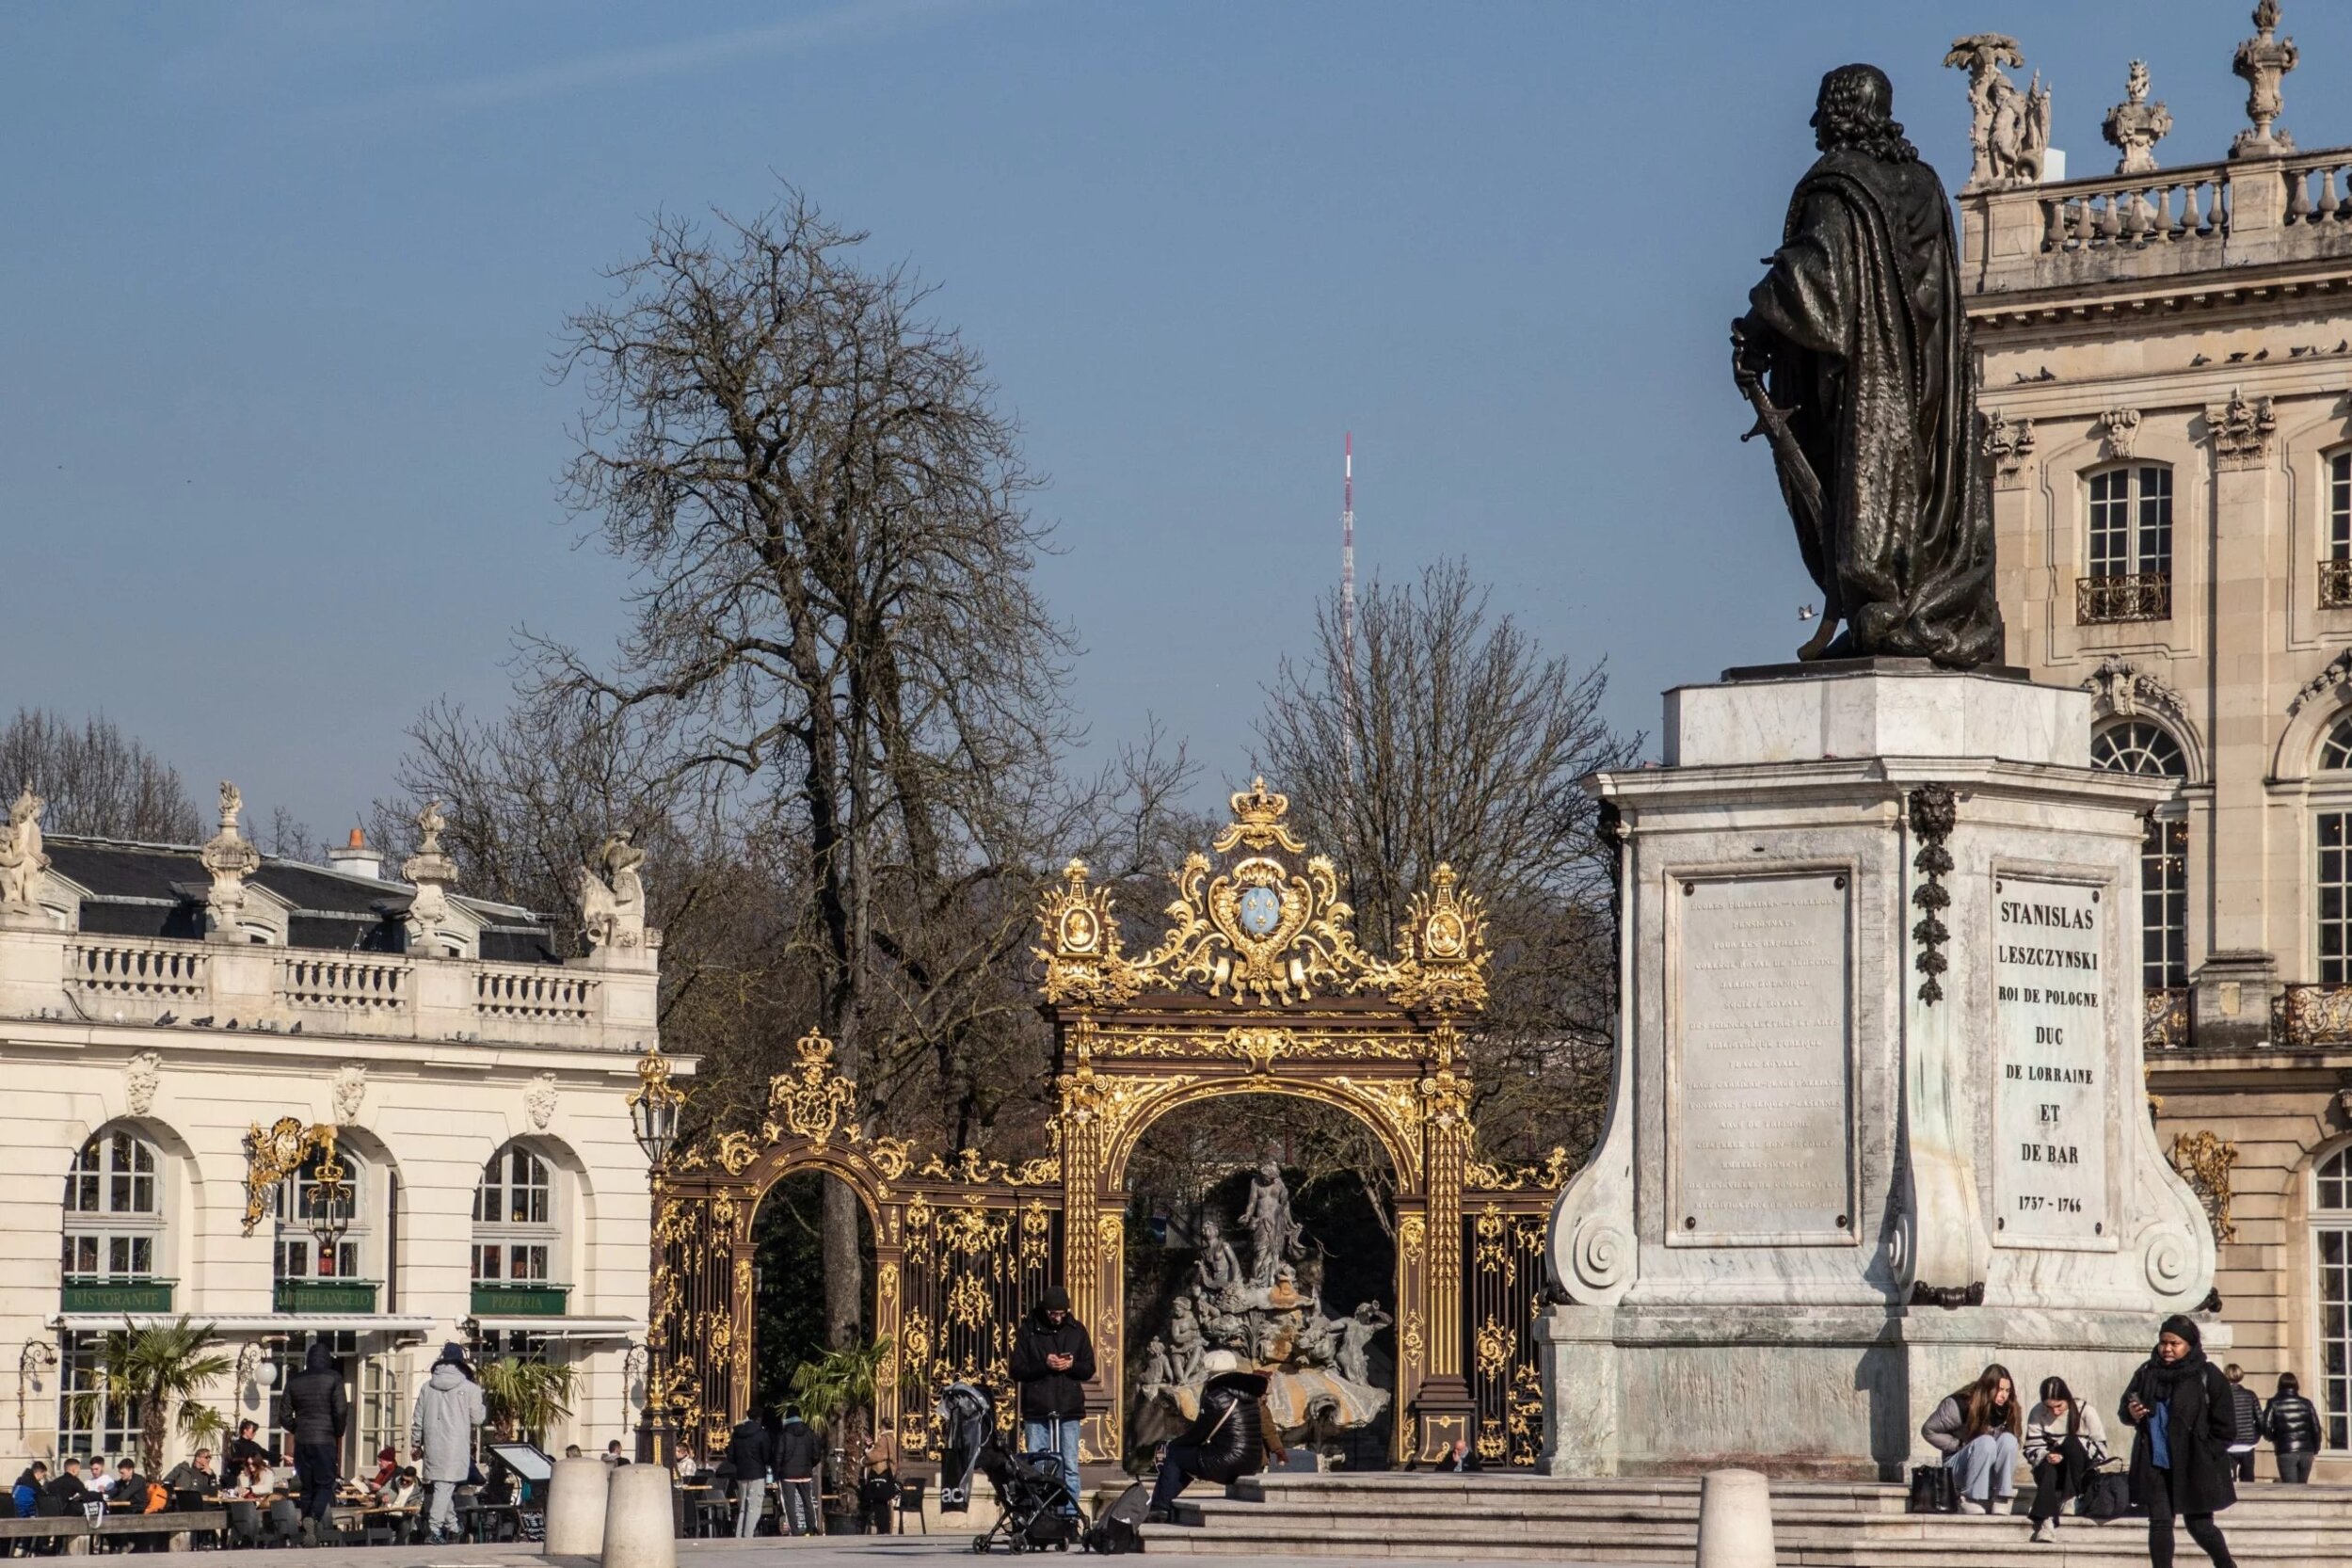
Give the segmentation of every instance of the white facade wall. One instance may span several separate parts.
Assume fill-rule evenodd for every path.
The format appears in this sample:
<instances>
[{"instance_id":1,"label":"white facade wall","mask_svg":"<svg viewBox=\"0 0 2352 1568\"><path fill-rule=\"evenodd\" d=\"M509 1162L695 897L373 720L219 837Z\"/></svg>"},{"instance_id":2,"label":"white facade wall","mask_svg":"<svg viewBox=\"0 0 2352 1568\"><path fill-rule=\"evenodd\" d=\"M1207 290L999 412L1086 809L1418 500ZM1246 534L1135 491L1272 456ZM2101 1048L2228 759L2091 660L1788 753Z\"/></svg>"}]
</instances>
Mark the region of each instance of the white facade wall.
<instances>
[{"instance_id":1,"label":"white facade wall","mask_svg":"<svg viewBox=\"0 0 2352 1568\"><path fill-rule=\"evenodd\" d=\"M472 1203L487 1160L512 1140L523 1139L552 1167L556 1232L549 1282L571 1288L562 1316L533 1320L578 1372L572 1416L546 1437L596 1451L614 1437L632 1449L638 1411L630 1351L644 1340L648 1296L648 1178L624 1098L638 1081L635 1047L653 1044L651 959L540 966L549 976L594 979L595 1007L584 1016L506 1022L488 1008L464 1007L467 1039L424 1038L431 998L473 999L480 964L471 959L395 958L409 975L401 1008L342 1009L278 995L261 998L232 1032L226 1025L225 971L288 958L290 950L149 941L144 946L208 952L217 959L200 996L93 997L74 981L77 950L117 939L19 927L0 930L0 1342L19 1348L22 1411L9 1464L57 1452L61 1369L37 1365L42 1350L90 1320L62 1316L66 1177L77 1150L96 1131L127 1126L159 1150L163 1224L153 1273L173 1280L172 1314L218 1324L225 1352L330 1320L273 1312L274 1211L245 1235L248 1129L291 1115L306 1126L337 1123L341 1151L365 1163L361 1203L372 1224L358 1277L381 1281L372 1314L330 1320L357 1333L358 1356L345 1363L354 1414L344 1464L373 1470L373 1454L359 1454L362 1363L371 1361L398 1381L402 1413L443 1342L473 1337ZM207 1400L232 1421L248 1416L268 1425L264 1391L230 1378ZM397 1218L384 1223L392 1179L397 1181ZM353 1066L365 1069L356 1105L350 1096Z\"/></svg>"}]
</instances>

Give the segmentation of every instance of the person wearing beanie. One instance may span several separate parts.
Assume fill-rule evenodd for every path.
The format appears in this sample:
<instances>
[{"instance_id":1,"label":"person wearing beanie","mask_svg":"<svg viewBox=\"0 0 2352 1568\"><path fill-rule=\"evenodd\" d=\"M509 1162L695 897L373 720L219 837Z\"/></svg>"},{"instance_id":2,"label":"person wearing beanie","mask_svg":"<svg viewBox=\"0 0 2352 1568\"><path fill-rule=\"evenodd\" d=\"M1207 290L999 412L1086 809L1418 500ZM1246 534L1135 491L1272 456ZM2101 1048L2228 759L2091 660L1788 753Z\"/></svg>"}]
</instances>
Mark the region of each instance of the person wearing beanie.
<instances>
[{"instance_id":1,"label":"person wearing beanie","mask_svg":"<svg viewBox=\"0 0 2352 1568\"><path fill-rule=\"evenodd\" d=\"M417 1398L412 1417L412 1446L423 1458L423 1480L430 1495L425 1522L430 1544L449 1542L456 1528L456 1491L472 1471L473 1432L487 1420L483 1392L472 1376L460 1345L447 1342Z\"/></svg>"},{"instance_id":2,"label":"person wearing beanie","mask_svg":"<svg viewBox=\"0 0 2352 1568\"><path fill-rule=\"evenodd\" d=\"M2237 1425L2232 1384L2205 1356L2198 1325L2188 1317L2177 1314L2164 1320L2153 1353L2132 1376L2118 1410L2120 1420L2136 1432L2128 1474L2133 1501L2148 1514L2151 1568L2173 1568L2175 1514L2182 1516L2188 1533L2216 1568L2236 1568L2215 1514L2235 1503L2234 1463L2229 1451Z\"/></svg>"},{"instance_id":3,"label":"person wearing beanie","mask_svg":"<svg viewBox=\"0 0 2352 1568\"><path fill-rule=\"evenodd\" d=\"M1085 1408L1084 1383L1095 1375L1097 1360L1086 1327L1072 1316L1068 1292L1059 1286L1048 1288L1020 1326L1010 1361L1010 1374L1020 1388L1019 1412L1023 1421L1026 1452L1053 1452L1060 1458L1068 1494L1063 1512L1076 1514L1079 1491L1079 1437Z\"/></svg>"}]
</instances>

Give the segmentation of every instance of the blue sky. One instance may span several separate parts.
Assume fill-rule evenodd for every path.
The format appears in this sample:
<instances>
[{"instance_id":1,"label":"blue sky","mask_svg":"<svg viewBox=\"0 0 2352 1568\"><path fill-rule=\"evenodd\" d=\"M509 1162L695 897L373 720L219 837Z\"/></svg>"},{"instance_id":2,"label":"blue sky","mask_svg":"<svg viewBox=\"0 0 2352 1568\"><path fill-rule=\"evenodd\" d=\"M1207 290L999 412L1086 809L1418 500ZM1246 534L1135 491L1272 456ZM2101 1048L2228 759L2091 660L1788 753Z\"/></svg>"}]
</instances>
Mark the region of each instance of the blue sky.
<instances>
[{"instance_id":1,"label":"blue sky","mask_svg":"<svg viewBox=\"0 0 2352 1568\"><path fill-rule=\"evenodd\" d=\"M222 776L333 832L387 786L410 715L440 696L495 710L520 624L601 647L620 622L623 578L564 518L554 489L579 393L545 376L558 328L659 209L758 208L784 176L942 286L938 308L984 349L1051 487L1038 499L1063 547L1041 579L1085 645L1075 691L1099 752L1158 717L1206 766L1205 794L1241 771L1273 661L1305 648L1314 599L1336 580L1340 433L1356 432L1361 570L1395 577L1460 552L1552 650L1611 663L1618 722L1655 730L1659 688L1789 654L1810 588L1726 369L1725 336L1811 150L1804 121L1821 71L1857 57L1885 66L1912 135L1952 184L1966 171L1964 80L1939 61L1960 31L2012 31L2055 89L2056 136L2077 175L2113 167L2097 127L2137 54L2176 118L2167 166L2217 157L2245 118L2229 62L2249 5L1430 5L838 0L801 6L381 3L19 7L0 57L7 241L0 257L0 481L8 516L0 700L108 712L184 768L200 801ZM2308 149L2352 142L2352 8L2289 0L2285 29L2303 45L2282 119Z\"/></svg>"}]
</instances>

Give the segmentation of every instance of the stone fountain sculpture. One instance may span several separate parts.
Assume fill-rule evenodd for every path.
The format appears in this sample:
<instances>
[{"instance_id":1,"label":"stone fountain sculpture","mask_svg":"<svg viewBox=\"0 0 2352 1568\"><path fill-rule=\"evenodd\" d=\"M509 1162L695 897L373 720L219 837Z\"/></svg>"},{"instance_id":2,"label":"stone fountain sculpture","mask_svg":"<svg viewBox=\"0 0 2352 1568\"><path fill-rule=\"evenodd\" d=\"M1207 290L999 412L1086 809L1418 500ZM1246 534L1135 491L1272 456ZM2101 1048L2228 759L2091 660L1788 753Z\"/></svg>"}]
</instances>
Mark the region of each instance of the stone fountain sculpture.
<instances>
[{"instance_id":1,"label":"stone fountain sculpture","mask_svg":"<svg viewBox=\"0 0 2352 1568\"><path fill-rule=\"evenodd\" d=\"M1239 1228L1251 1238L1251 1254L1246 1270L1218 1217L1204 1221L1192 1274L1173 1302L1164 1332L1147 1341L1141 1361L1129 1441L1141 1448L1182 1432L1197 1413L1210 1352L1228 1351L1244 1366L1268 1375L1268 1406L1288 1445L1316 1447L1376 1422L1389 1405L1390 1392L1370 1383L1370 1341L1393 1320L1378 1303L1367 1301L1344 1317L1328 1316L1320 1296L1320 1269L1305 1257L1303 1228L1292 1217L1289 1194L1277 1164L1268 1160L1256 1169Z\"/></svg>"}]
</instances>

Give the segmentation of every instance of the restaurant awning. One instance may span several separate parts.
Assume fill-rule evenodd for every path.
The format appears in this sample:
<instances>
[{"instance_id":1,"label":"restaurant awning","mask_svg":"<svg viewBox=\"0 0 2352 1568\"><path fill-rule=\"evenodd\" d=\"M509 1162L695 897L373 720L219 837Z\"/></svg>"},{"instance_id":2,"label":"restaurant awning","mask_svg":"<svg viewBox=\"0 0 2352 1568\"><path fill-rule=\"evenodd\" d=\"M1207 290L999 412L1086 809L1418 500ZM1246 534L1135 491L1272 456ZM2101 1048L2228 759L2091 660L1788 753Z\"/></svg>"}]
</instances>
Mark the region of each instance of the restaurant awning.
<instances>
[{"instance_id":1,"label":"restaurant awning","mask_svg":"<svg viewBox=\"0 0 2352 1568\"><path fill-rule=\"evenodd\" d=\"M65 1313L52 1318L51 1326L66 1332L102 1333L122 1329L127 1321L135 1329L174 1325L184 1318L196 1327L208 1326L221 1335L344 1332L425 1336L433 1332L438 1320L430 1317L385 1314L230 1314L135 1312L131 1313Z\"/></svg>"},{"instance_id":2,"label":"restaurant awning","mask_svg":"<svg viewBox=\"0 0 2352 1568\"><path fill-rule=\"evenodd\" d=\"M552 1338L590 1340L599 1339L618 1340L635 1337L646 1332L643 1322L621 1317L574 1317L483 1314L467 1320L478 1330L521 1332Z\"/></svg>"}]
</instances>

